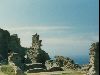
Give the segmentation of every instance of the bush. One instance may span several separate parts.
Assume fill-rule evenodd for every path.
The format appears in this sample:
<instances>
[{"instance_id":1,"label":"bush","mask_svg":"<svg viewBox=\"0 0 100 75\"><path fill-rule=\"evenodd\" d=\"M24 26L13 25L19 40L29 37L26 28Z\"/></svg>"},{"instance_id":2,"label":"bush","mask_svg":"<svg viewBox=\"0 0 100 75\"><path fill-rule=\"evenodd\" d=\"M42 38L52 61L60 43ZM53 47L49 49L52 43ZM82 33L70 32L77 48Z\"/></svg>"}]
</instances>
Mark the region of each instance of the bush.
<instances>
[{"instance_id":1,"label":"bush","mask_svg":"<svg viewBox=\"0 0 100 75\"><path fill-rule=\"evenodd\" d=\"M1 67L1 71L6 74L11 75L15 75L15 71L12 66L6 65L4 65Z\"/></svg>"}]
</instances>

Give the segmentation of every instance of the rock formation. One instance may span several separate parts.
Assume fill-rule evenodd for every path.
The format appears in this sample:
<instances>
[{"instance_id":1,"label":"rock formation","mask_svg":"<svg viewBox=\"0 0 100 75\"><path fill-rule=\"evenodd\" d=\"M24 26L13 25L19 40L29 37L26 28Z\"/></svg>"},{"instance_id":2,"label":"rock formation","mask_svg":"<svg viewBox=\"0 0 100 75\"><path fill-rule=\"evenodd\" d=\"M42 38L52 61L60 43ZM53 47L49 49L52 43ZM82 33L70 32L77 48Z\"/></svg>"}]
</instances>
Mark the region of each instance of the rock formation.
<instances>
[{"instance_id":1,"label":"rock formation","mask_svg":"<svg viewBox=\"0 0 100 75\"><path fill-rule=\"evenodd\" d=\"M10 33L6 30L0 29L0 56L1 56L3 60L7 60L8 58L8 49L9 51L8 43L10 39Z\"/></svg>"},{"instance_id":2,"label":"rock formation","mask_svg":"<svg viewBox=\"0 0 100 75\"><path fill-rule=\"evenodd\" d=\"M7 63L8 57L8 53L13 52L18 53L22 56L20 57L24 57L26 48L22 47L21 48L20 42L20 38L18 38L17 34L10 35L10 33L6 30L0 29L0 59L5 60L6 60Z\"/></svg>"},{"instance_id":3,"label":"rock formation","mask_svg":"<svg viewBox=\"0 0 100 75\"><path fill-rule=\"evenodd\" d=\"M24 61L24 56L27 49L27 48L22 47L20 44L20 37L19 39L17 34L14 34L10 36L9 46L9 50L8 53L12 52L20 54L18 55L21 56L23 59Z\"/></svg>"},{"instance_id":4,"label":"rock formation","mask_svg":"<svg viewBox=\"0 0 100 75\"><path fill-rule=\"evenodd\" d=\"M90 51L90 61L89 65L90 67L88 72L87 75L99 75L99 42L95 43L94 42L91 46Z\"/></svg>"},{"instance_id":5,"label":"rock formation","mask_svg":"<svg viewBox=\"0 0 100 75\"><path fill-rule=\"evenodd\" d=\"M57 56L56 55L55 60L50 60L46 61L45 66L46 64L47 70L49 70L54 67L59 67L63 68L63 70L71 69L76 70L80 69L81 67L77 64L75 64L74 60L73 60L68 57L66 58L62 56Z\"/></svg>"}]
</instances>

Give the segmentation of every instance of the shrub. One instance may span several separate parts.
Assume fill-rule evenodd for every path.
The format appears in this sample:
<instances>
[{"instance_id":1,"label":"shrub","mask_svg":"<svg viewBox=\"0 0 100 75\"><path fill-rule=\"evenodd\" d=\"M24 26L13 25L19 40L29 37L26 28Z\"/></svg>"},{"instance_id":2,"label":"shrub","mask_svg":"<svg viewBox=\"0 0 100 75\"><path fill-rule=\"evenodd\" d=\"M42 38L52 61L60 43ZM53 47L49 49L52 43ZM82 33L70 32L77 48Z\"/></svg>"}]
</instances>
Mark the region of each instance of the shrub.
<instances>
[{"instance_id":1,"label":"shrub","mask_svg":"<svg viewBox=\"0 0 100 75\"><path fill-rule=\"evenodd\" d=\"M15 75L15 71L12 66L6 65L4 65L1 67L1 71L6 74L11 75Z\"/></svg>"}]
</instances>

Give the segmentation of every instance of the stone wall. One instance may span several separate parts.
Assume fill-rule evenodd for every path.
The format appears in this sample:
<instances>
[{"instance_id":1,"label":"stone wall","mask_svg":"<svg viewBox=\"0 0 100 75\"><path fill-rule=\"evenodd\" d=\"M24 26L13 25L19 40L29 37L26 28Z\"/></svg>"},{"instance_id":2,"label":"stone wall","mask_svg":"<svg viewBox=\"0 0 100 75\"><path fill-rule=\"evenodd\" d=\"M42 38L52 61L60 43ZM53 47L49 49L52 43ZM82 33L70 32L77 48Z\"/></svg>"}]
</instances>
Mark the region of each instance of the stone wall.
<instances>
[{"instance_id":1,"label":"stone wall","mask_svg":"<svg viewBox=\"0 0 100 75\"><path fill-rule=\"evenodd\" d=\"M90 67L88 72L87 75L99 75L99 42L95 42L97 43L93 43L91 46L90 51L90 61L89 65Z\"/></svg>"},{"instance_id":2,"label":"stone wall","mask_svg":"<svg viewBox=\"0 0 100 75\"><path fill-rule=\"evenodd\" d=\"M54 67L59 67L63 68L63 70L71 69L72 70L77 70L81 68L82 67L77 64L75 64L74 60L73 60L68 57L64 58L66 57L61 56L57 56L56 55L55 60L47 60L45 64L47 68L47 70L48 70Z\"/></svg>"}]
</instances>

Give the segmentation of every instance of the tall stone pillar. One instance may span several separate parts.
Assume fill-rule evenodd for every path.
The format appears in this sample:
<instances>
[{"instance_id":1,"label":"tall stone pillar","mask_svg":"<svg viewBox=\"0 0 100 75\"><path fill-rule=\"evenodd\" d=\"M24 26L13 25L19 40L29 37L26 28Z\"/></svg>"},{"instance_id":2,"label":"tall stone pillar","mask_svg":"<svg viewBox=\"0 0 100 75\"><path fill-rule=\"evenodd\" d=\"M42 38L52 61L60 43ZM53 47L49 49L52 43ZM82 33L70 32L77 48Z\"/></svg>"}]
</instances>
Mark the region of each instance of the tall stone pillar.
<instances>
[{"instance_id":1,"label":"tall stone pillar","mask_svg":"<svg viewBox=\"0 0 100 75\"><path fill-rule=\"evenodd\" d=\"M87 75L99 75L99 42L95 42L97 43L93 43L91 46L90 51L90 64L89 62L90 68L88 72Z\"/></svg>"},{"instance_id":2,"label":"tall stone pillar","mask_svg":"<svg viewBox=\"0 0 100 75\"><path fill-rule=\"evenodd\" d=\"M42 44L41 46L41 44L42 40L39 40L39 35L37 35L37 32L36 34L32 36L32 48L37 49L35 50L41 49Z\"/></svg>"},{"instance_id":3,"label":"tall stone pillar","mask_svg":"<svg viewBox=\"0 0 100 75\"><path fill-rule=\"evenodd\" d=\"M40 49L41 51L41 44L42 40L39 40L39 35L37 35L37 32L36 34L32 36L32 47L28 50L27 54L29 58L29 60L30 58L32 63L37 63L39 52Z\"/></svg>"},{"instance_id":4,"label":"tall stone pillar","mask_svg":"<svg viewBox=\"0 0 100 75\"><path fill-rule=\"evenodd\" d=\"M39 35L37 35L37 32L36 34L32 36L32 47L27 51L27 55L29 59L30 59L32 63L41 63L45 64L45 61L51 58L49 56L48 54L49 53L47 53L43 50L41 49L42 43L41 45L42 40L39 39Z\"/></svg>"}]
</instances>

